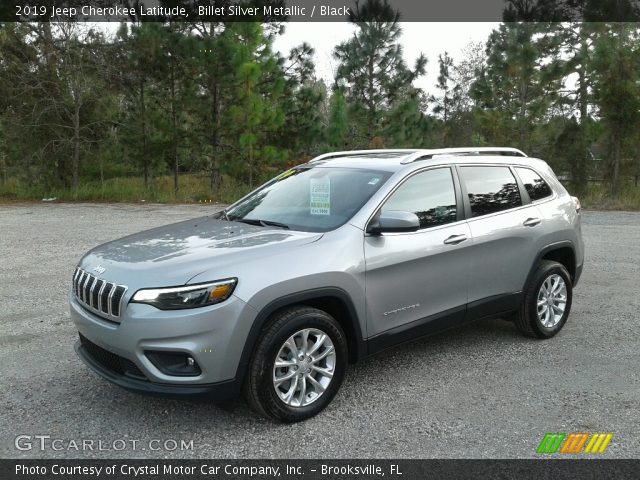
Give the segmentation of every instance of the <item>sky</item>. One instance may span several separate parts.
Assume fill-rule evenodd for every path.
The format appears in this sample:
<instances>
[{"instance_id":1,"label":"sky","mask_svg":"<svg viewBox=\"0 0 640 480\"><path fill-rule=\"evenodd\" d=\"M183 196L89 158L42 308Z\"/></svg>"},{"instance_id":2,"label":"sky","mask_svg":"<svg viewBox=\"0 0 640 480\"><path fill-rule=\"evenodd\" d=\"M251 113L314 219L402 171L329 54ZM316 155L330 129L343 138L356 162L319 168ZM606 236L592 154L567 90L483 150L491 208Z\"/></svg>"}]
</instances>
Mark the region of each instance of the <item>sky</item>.
<instances>
[{"instance_id":1,"label":"sky","mask_svg":"<svg viewBox=\"0 0 640 480\"><path fill-rule=\"evenodd\" d=\"M491 31L499 27L499 22L403 22L400 41L407 64L412 68L419 53L424 53L427 59L426 75L415 82L415 86L422 88L426 93L434 93L438 72L438 55L447 51L454 61L462 60L462 51L471 42L486 42ZM277 37L273 47L285 57L293 47L306 41L315 49L316 75L328 84L332 84L337 64L332 55L334 47L352 36L356 27L348 22L288 22L284 34ZM120 24L110 23L100 25L111 34L115 33Z\"/></svg>"},{"instance_id":2,"label":"sky","mask_svg":"<svg viewBox=\"0 0 640 480\"><path fill-rule=\"evenodd\" d=\"M424 53L428 60L425 76L415 81L415 86L423 88L427 93L433 93L438 75L438 55L447 51L454 61L460 60L465 46L472 42L485 42L491 31L499 26L499 22L432 22L428 23L412 22L404 22L402 26L403 33L400 41L402 45L406 62L412 67L420 52ZM346 22L340 23L306 22L291 22L286 25L285 33L277 38L273 47L286 57L290 49L306 41L315 49L316 74L326 82L331 85L337 64L332 55L334 47L352 36L355 29L353 25Z\"/></svg>"}]
</instances>

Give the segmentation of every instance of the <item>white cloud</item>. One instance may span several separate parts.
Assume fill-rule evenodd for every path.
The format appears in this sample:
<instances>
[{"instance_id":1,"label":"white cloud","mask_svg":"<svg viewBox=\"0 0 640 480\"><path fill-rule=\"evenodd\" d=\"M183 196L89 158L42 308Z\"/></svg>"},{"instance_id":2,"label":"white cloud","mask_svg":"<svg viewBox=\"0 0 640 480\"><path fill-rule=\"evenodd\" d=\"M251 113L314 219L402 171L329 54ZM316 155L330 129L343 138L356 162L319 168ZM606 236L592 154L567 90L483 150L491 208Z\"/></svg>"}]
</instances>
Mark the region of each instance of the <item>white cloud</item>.
<instances>
[{"instance_id":1,"label":"white cloud","mask_svg":"<svg viewBox=\"0 0 640 480\"><path fill-rule=\"evenodd\" d=\"M420 53L424 53L428 57L427 74L415 83L429 93L433 93L438 73L438 55L447 51L456 62L462 58L462 49L471 42L486 41L491 31L499 26L499 22L404 22L402 25L403 33L400 41L403 46L405 59L411 67ZM273 47L286 56L291 48L305 41L315 49L316 74L330 84L333 80L336 62L332 55L334 46L351 37L355 27L350 23L292 22L287 24L285 33L277 38Z\"/></svg>"}]
</instances>

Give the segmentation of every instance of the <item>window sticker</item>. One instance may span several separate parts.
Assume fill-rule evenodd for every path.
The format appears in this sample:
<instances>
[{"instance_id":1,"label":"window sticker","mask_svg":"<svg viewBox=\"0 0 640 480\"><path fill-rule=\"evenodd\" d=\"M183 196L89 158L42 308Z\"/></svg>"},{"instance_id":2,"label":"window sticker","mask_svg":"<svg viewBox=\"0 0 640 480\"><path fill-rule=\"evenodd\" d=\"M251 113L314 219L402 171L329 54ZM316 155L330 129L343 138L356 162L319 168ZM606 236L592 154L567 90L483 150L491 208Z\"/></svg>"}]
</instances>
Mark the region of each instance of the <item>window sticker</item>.
<instances>
[{"instance_id":1,"label":"window sticker","mask_svg":"<svg viewBox=\"0 0 640 480\"><path fill-rule=\"evenodd\" d=\"M380 181L380 177L374 177L367 183L370 185L377 185L379 182Z\"/></svg>"},{"instance_id":2,"label":"window sticker","mask_svg":"<svg viewBox=\"0 0 640 480\"><path fill-rule=\"evenodd\" d=\"M319 179L310 179L310 215L330 215L330 180L327 176Z\"/></svg>"}]
</instances>

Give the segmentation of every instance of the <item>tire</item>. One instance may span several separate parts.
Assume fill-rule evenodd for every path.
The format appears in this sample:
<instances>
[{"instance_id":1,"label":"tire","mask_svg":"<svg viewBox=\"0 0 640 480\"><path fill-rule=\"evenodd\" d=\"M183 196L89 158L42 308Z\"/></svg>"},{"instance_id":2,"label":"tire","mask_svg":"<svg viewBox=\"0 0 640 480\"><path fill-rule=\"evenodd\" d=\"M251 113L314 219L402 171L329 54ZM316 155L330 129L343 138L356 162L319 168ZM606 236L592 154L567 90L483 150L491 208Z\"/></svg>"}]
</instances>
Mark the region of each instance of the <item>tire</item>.
<instances>
[{"instance_id":1,"label":"tire","mask_svg":"<svg viewBox=\"0 0 640 480\"><path fill-rule=\"evenodd\" d=\"M571 309L572 299L572 282L569 274L563 265L555 261L543 260L536 268L525 291L522 305L515 318L515 324L519 331L529 337L544 339L551 338L561 330L566 322ZM556 291L550 300L541 289L553 290L555 285ZM538 302L547 299L546 310L544 304L540 306L540 315L539 313ZM561 312L562 303L564 297L564 308ZM560 278L561 282L555 283ZM550 307L553 303L554 307Z\"/></svg>"},{"instance_id":2,"label":"tire","mask_svg":"<svg viewBox=\"0 0 640 480\"><path fill-rule=\"evenodd\" d=\"M307 419L319 413L330 403L339 389L345 374L348 357L346 336L337 321L327 313L315 308L304 306L296 306L277 313L272 317L262 332L250 362L243 389L245 398L251 408L262 415L286 423L293 423ZM303 352L302 346L306 331L307 338L307 354ZM281 367L275 367L276 358ZM296 348L295 358L293 344Z\"/></svg>"}]
</instances>

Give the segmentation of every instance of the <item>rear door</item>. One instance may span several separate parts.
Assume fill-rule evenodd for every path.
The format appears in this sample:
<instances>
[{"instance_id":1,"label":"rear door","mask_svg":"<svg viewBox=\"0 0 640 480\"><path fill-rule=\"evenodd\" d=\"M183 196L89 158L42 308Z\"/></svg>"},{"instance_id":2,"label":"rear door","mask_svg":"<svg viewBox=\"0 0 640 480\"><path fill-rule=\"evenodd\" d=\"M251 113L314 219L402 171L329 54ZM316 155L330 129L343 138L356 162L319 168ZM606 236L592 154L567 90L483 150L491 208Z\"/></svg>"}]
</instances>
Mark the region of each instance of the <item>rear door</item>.
<instances>
[{"instance_id":1,"label":"rear door","mask_svg":"<svg viewBox=\"0 0 640 480\"><path fill-rule=\"evenodd\" d=\"M471 242L470 230L464 219L457 177L453 168L440 166L420 171L409 176L384 202L380 210L396 210L414 212L420 220L421 227L418 231L409 233L389 233L365 236L364 243L366 270L367 325L369 337L406 331L413 326L423 326L444 313L463 318L467 295L467 282L470 266L470 257L466 252Z\"/></svg>"},{"instance_id":2,"label":"rear door","mask_svg":"<svg viewBox=\"0 0 640 480\"><path fill-rule=\"evenodd\" d=\"M540 213L535 205L531 203L513 169L507 165L462 165L458 166L468 222L473 239L472 252L472 266L470 270L468 297L470 314L473 308L488 304L487 314L509 309L520 301L517 292L520 292L537 253L536 238L541 222Z\"/></svg>"}]
</instances>

